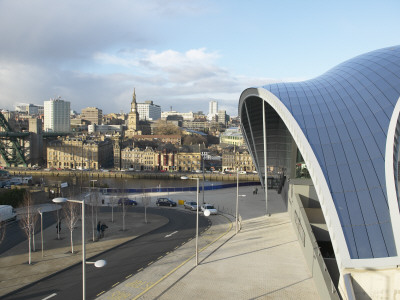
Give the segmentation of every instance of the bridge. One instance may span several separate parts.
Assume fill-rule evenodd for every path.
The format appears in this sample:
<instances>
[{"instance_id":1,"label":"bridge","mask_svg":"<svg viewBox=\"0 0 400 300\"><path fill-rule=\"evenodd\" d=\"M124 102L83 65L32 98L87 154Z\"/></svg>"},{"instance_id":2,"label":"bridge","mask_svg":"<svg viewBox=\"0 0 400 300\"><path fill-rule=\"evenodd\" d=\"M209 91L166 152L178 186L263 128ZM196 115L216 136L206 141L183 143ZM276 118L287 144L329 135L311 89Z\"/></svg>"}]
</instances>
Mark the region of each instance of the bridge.
<instances>
[{"instance_id":1,"label":"bridge","mask_svg":"<svg viewBox=\"0 0 400 300\"><path fill-rule=\"evenodd\" d=\"M32 136L31 132L17 132L13 130L2 113L0 113L0 124L2 131L0 131L0 152L1 156L8 167L12 166L16 167L20 166L25 167L30 163L30 154L32 150L31 147L32 147L31 140ZM65 136L71 133L48 132L44 132L37 135L39 139L54 139L60 136ZM43 145L43 143L32 143L38 145ZM36 149L37 152L41 149Z\"/></svg>"}]
</instances>

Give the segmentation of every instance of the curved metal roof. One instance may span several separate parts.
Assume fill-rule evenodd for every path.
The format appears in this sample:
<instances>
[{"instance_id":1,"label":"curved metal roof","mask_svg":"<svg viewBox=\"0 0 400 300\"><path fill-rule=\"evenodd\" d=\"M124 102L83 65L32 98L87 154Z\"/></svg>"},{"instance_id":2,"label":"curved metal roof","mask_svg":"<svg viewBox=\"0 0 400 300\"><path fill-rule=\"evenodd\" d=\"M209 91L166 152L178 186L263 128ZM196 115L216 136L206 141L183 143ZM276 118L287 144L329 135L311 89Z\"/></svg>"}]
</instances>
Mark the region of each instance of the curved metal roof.
<instances>
[{"instance_id":1,"label":"curved metal roof","mask_svg":"<svg viewBox=\"0 0 400 300\"><path fill-rule=\"evenodd\" d=\"M396 193L391 205L388 200L388 178L397 184L397 134L394 129L392 136L388 135L391 121L398 130L398 112L395 108L400 96L400 46L377 50L357 57L341 64L318 77L304 82L282 83L270 84L258 89L268 91L273 94L290 113L306 138L317 160L327 184L341 225L351 259L378 258L398 256L392 225L393 215L398 216L398 203ZM385 169L385 159L389 154L392 166ZM242 94L239 106L246 100ZM397 211L391 213L391 207L395 207Z\"/></svg>"}]
</instances>

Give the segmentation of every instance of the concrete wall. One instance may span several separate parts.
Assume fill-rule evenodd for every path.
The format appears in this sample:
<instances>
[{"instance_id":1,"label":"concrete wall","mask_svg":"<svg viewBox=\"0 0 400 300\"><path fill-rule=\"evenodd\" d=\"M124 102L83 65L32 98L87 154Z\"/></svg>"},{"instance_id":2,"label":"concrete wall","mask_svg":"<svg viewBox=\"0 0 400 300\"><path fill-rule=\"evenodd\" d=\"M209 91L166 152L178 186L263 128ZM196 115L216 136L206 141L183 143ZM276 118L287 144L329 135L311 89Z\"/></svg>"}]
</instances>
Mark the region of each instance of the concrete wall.
<instances>
[{"instance_id":1,"label":"concrete wall","mask_svg":"<svg viewBox=\"0 0 400 300\"><path fill-rule=\"evenodd\" d=\"M400 300L400 266L397 268L377 270L376 269L360 270L344 270L343 274L350 274L352 286L354 293L355 299L359 300L382 299L387 299ZM345 286L343 280L340 283L340 289ZM351 299L351 297L342 297L345 299Z\"/></svg>"},{"instance_id":2,"label":"concrete wall","mask_svg":"<svg viewBox=\"0 0 400 300\"><path fill-rule=\"evenodd\" d=\"M321 299L340 299L340 297L331 278L326 265L320 251L305 210L299 194L301 194L312 199L317 199L316 194L313 188L309 183L304 185L296 185L297 180L291 180L290 183L288 193L288 211L293 225L298 237L300 245L302 246L303 253L316 285Z\"/></svg>"}]
</instances>

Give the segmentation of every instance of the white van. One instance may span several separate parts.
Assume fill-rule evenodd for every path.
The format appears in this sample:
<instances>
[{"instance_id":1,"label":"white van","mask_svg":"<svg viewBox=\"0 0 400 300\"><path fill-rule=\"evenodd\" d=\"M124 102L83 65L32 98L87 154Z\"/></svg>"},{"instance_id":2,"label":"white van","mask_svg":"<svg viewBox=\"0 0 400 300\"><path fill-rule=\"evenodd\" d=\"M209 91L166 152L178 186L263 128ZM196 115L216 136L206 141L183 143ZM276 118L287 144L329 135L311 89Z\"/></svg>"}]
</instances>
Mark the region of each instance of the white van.
<instances>
[{"instance_id":1,"label":"white van","mask_svg":"<svg viewBox=\"0 0 400 300\"><path fill-rule=\"evenodd\" d=\"M12 206L8 205L0 205L0 221L1 223L5 222L12 221L16 220L17 217L15 209Z\"/></svg>"}]
</instances>

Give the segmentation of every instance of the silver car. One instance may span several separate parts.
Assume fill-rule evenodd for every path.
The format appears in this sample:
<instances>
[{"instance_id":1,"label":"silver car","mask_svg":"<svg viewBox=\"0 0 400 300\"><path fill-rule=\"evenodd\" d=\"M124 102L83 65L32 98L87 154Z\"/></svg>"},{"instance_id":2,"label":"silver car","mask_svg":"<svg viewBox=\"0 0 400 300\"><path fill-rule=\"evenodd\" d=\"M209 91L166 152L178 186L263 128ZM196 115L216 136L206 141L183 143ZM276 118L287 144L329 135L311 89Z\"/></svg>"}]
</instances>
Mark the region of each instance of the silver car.
<instances>
[{"instance_id":1,"label":"silver car","mask_svg":"<svg viewBox=\"0 0 400 300\"><path fill-rule=\"evenodd\" d=\"M186 201L185 200L184 207L185 209L189 209L193 211L197 210L197 204L196 202Z\"/></svg>"}]
</instances>

